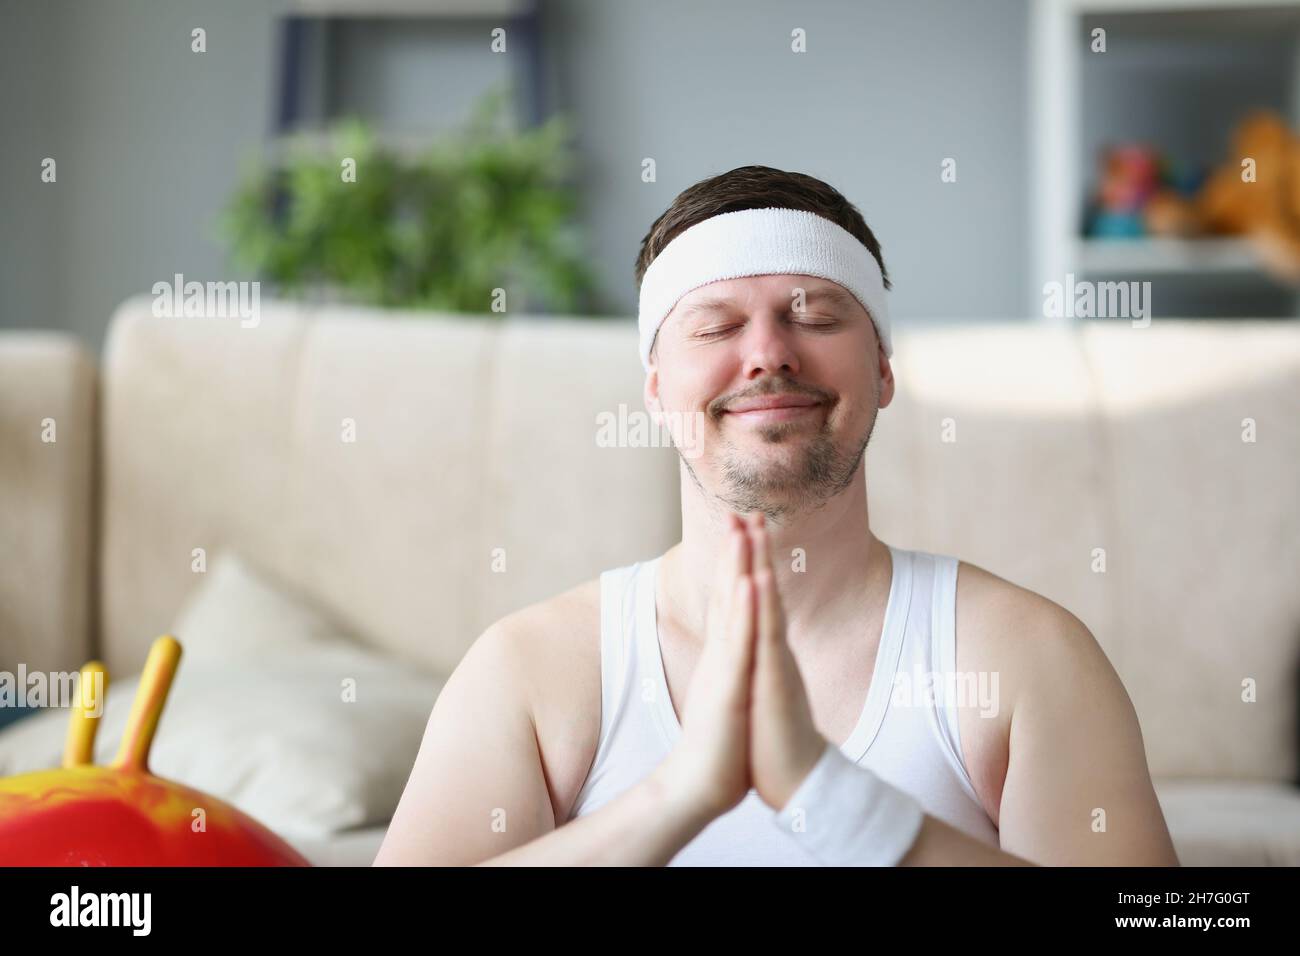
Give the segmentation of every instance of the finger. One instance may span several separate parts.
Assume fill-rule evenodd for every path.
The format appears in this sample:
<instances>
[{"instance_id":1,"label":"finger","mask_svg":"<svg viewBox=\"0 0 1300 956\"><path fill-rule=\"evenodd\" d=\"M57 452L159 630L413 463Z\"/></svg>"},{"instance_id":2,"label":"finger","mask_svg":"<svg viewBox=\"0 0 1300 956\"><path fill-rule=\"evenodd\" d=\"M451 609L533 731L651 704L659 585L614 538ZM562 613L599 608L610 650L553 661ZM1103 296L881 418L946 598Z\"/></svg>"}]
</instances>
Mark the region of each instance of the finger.
<instances>
[{"instance_id":1,"label":"finger","mask_svg":"<svg viewBox=\"0 0 1300 956\"><path fill-rule=\"evenodd\" d=\"M753 572L755 580L756 629L759 645L784 639L784 615L779 596L772 559L771 544L766 525L765 517L762 512L755 512L747 522L747 533L750 539L753 556Z\"/></svg>"},{"instance_id":2,"label":"finger","mask_svg":"<svg viewBox=\"0 0 1300 956\"><path fill-rule=\"evenodd\" d=\"M706 621L715 621L722 626L710 629L714 634L725 635L725 624L729 619L737 581L740 575L745 553L750 547L744 533L732 527L724 537L713 585L709 598Z\"/></svg>"},{"instance_id":3,"label":"finger","mask_svg":"<svg viewBox=\"0 0 1300 956\"><path fill-rule=\"evenodd\" d=\"M727 640L731 651L730 688L734 704L747 707L754 655L754 582L752 576L744 575L737 580L732 604L733 612L728 619Z\"/></svg>"},{"instance_id":4,"label":"finger","mask_svg":"<svg viewBox=\"0 0 1300 956\"><path fill-rule=\"evenodd\" d=\"M754 576L756 592L757 618L756 630L759 642L771 647L784 639L784 617L773 572L770 567L759 569Z\"/></svg>"},{"instance_id":5,"label":"finger","mask_svg":"<svg viewBox=\"0 0 1300 956\"><path fill-rule=\"evenodd\" d=\"M753 567L755 572L765 568L772 570L772 559L770 538L767 530L765 518L762 512L756 512L751 518L748 529L753 557Z\"/></svg>"},{"instance_id":6,"label":"finger","mask_svg":"<svg viewBox=\"0 0 1300 956\"><path fill-rule=\"evenodd\" d=\"M731 517L743 544L739 566L737 571L738 575L752 573L752 544L748 534L745 521L733 514Z\"/></svg>"},{"instance_id":7,"label":"finger","mask_svg":"<svg viewBox=\"0 0 1300 956\"><path fill-rule=\"evenodd\" d=\"M747 574L737 578L732 605L732 613L729 618L727 632L730 640L742 640L752 632L754 621L753 578Z\"/></svg>"},{"instance_id":8,"label":"finger","mask_svg":"<svg viewBox=\"0 0 1300 956\"><path fill-rule=\"evenodd\" d=\"M739 564L740 544L740 535L737 529L729 525L727 529L723 534L720 541L716 573L717 583L725 585L717 594L723 599L721 603L725 605L726 601L730 596L733 589Z\"/></svg>"}]
</instances>

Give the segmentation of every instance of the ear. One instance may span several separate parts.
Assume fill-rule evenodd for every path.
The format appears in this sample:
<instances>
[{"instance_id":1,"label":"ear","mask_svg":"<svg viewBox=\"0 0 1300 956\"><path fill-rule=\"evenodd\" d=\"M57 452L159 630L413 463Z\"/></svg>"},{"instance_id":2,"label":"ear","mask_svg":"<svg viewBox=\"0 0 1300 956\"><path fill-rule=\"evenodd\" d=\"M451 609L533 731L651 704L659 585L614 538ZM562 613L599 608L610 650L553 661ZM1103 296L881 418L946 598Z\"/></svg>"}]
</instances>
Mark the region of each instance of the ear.
<instances>
[{"instance_id":1,"label":"ear","mask_svg":"<svg viewBox=\"0 0 1300 956\"><path fill-rule=\"evenodd\" d=\"M650 361L650 366L647 372L643 387L643 400L646 408L654 420L659 420L662 410L659 388L657 365L652 357Z\"/></svg>"},{"instance_id":2,"label":"ear","mask_svg":"<svg viewBox=\"0 0 1300 956\"><path fill-rule=\"evenodd\" d=\"M877 351L878 367L877 371L880 382L880 393L878 405L878 409L883 409L891 403L895 393L895 384L890 359L885 355L884 346L878 343Z\"/></svg>"}]
</instances>

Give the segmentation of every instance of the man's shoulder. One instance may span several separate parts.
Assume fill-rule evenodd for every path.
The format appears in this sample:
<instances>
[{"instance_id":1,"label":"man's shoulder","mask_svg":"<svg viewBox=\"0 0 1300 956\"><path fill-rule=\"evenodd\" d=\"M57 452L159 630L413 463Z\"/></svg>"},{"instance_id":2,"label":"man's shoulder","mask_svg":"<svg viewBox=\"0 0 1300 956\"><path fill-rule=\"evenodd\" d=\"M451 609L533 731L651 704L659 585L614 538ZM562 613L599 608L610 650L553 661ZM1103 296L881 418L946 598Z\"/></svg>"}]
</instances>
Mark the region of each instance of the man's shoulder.
<instances>
[{"instance_id":1,"label":"man's shoulder","mask_svg":"<svg viewBox=\"0 0 1300 956\"><path fill-rule=\"evenodd\" d=\"M957 581L958 627L989 649L1011 654L1014 659L1031 660L1096 645L1095 639L1083 621L1059 603L1030 589L1014 583L982 567L963 560L959 562Z\"/></svg>"},{"instance_id":2,"label":"man's shoulder","mask_svg":"<svg viewBox=\"0 0 1300 956\"><path fill-rule=\"evenodd\" d=\"M1008 722L1013 714L1026 708L1042 711L1045 698L1058 707L1081 706L1080 693L1113 693L1117 700L1125 693L1120 678L1100 644L1085 623L1065 607L1043 595L1013 583L979 566L961 562L957 588L957 646L958 670L987 671L998 675L1002 708Z\"/></svg>"},{"instance_id":3,"label":"man's shoulder","mask_svg":"<svg viewBox=\"0 0 1300 956\"><path fill-rule=\"evenodd\" d=\"M512 669L528 674L549 661L572 654L587 656L591 650L599 651L600 605L601 588L599 578L593 578L552 596L525 606L500 618L485 630L479 641L493 645L495 650L518 665Z\"/></svg>"}]
</instances>

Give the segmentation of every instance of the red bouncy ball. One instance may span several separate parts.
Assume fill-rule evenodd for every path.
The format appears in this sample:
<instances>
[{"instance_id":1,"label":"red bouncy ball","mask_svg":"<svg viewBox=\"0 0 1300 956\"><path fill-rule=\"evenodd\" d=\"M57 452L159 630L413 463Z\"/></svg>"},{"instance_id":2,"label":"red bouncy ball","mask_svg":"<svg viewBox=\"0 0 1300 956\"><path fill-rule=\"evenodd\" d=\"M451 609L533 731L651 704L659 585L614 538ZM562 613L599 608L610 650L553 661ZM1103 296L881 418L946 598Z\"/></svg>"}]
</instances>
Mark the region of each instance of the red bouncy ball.
<instances>
[{"instance_id":1,"label":"red bouncy ball","mask_svg":"<svg viewBox=\"0 0 1300 956\"><path fill-rule=\"evenodd\" d=\"M101 701L95 705L81 694L73 711L62 768L0 779L0 866L309 866L309 862L272 831L222 800L149 773L147 756L182 649L171 635L155 641L147 660L117 757L109 767L90 764ZM105 673L101 664L90 663L81 672L83 689Z\"/></svg>"}]
</instances>

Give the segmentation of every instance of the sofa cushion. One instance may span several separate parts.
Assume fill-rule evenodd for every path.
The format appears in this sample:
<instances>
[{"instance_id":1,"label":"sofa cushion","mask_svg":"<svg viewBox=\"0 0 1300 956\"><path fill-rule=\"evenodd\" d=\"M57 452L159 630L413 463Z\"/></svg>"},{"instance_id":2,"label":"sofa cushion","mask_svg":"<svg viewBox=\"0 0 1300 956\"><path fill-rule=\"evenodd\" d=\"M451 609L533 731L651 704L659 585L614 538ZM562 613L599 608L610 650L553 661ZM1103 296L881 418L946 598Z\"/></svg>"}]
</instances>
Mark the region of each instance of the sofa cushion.
<instances>
[{"instance_id":1,"label":"sofa cushion","mask_svg":"<svg viewBox=\"0 0 1300 956\"><path fill-rule=\"evenodd\" d=\"M196 582L187 565L191 548L233 548L319 605L369 644L439 673L450 673L475 638L497 618L618 566L659 553L679 538L678 464L671 449L598 446L598 414L643 408L635 322L510 316L466 316L264 301L256 329L223 318L155 318L147 295L124 302L113 322L103 358L103 390L99 632L106 664L123 671L140 669L151 637L167 626Z\"/></svg>"},{"instance_id":2,"label":"sofa cushion","mask_svg":"<svg viewBox=\"0 0 1300 956\"><path fill-rule=\"evenodd\" d=\"M15 671L20 663L30 670L69 670L78 668L90 650L91 628L92 493L95 479L96 371L93 361L75 337L65 333L6 330L0 334L0 554L5 558L0 580L0 670Z\"/></svg>"},{"instance_id":3,"label":"sofa cushion","mask_svg":"<svg viewBox=\"0 0 1300 956\"><path fill-rule=\"evenodd\" d=\"M307 859L315 866L353 867L372 866L387 833L387 825L318 837L290 837L289 842Z\"/></svg>"},{"instance_id":4,"label":"sofa cushion","mask_svg":"<svg viewBox=\"0 0 1300 956\"><path fill-rule=\"evenodd\" d=\"M1109 633L1096 631L1132 699L1140 719L1151 775L1169 779L1219 778L1291 780L1297 777L1297 664L1300 660L1300 588L1294 587L1300 560L1300 419L1300 340L1295 323L1240 322L1226 334L1224 324L1170 323L1135 330L1126 323L1085 325L1086 353L1094 373L1105 438L1096 469L1111 502L1112 516L1099 543L1107 549L1108 572L1097 576L1110 593L1119 626Z\"/></svg>"},{"instance_id":5,"label":"sofa cushion","mask_svg":"<svg viewBox=\"0 0 1300 956\"><path fill-rule=\"evenodd\" d=\"M1287 784L1264 781L1156 780L1155 788L1180 860L1184 866L1300 866L1300 789Z\"/></svg>"},{"instance_id":6,"label":"sofa cushion","mask_svg":"<svg viewBox=\"0 0 1300 956\"><path fill-rule=\"evenodd\" d=\"M441 681L355 643L321 612L278 588L231 552L214 558L200 586L178 616L174 632L184 652L149 757L153 772L225 799L283 835L318 839L347 829L387 823L398 803ZM0 776L57 766L69 715L61 710L44 713L0 732ZM111 683L95 750L96 763L107 764L114 758L139 675Z\"/></svg>"}]
</instances>

